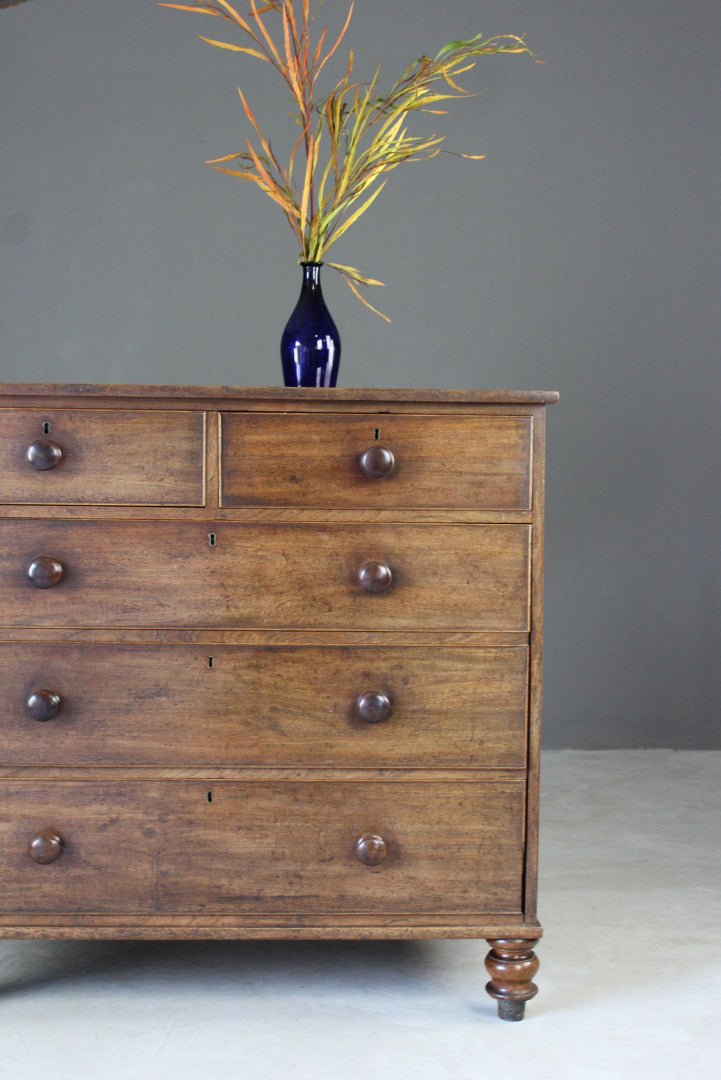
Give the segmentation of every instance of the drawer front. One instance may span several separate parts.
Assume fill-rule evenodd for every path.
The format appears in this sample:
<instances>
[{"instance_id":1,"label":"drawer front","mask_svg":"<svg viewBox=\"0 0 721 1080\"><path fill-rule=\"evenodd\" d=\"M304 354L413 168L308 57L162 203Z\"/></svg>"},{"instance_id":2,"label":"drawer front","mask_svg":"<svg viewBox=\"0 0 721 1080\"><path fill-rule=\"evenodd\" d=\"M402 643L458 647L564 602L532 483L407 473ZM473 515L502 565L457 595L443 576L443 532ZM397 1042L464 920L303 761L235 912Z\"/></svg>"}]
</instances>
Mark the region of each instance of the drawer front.
<instances>
[{"instance_id":1,"label":"drawer front","mask_svg":"<svg viewBox=\"0 0 721 1080\"><path fill-rule=\"evenodd\" d=\"M229 647L0 643L0 685L4 686L0 715L0 763L28 765L236 765L404 767L524 767L526 744L527 649L523 647Z\"/></svg>"},{"instance_id":2,"label":"drawer front","mask_svg":"<svg viewBox=\"0 0 721 1080\"><path fill-rule=\"evenodd\" d=\"M304 415L224 413L222 419L221 505L229 507L264 506L411 508L528 509L530 505L531 418L522 416L462 417L365 414Z\"/></svg>"},{"instance_id":3,"label":"drawer front","mask_svg":"<svg viewBox=\"0 0 721 1080\"><path fill-rule=\"evenodd\" d=\"M201 506L204 501L204 413L186 411L24 410L0 409L0 502L31 504L100 504Z\"/></svg>"},{"instance_id":4,"label":"drawer front","mask_svg":"<svg viewBox=\"0 0 721 1080\"><path fill-rule=\"evenodd\" d=\"M364 912L470 912L517 913L521 909L525 788L521 783L280 782L130 781L112 782L2 781L0 911L4 913L153 912L281 913ZM380 849L373 836L381 837L387 857L376 866L360 861L357 844L365 855ZM40 865L29 856L31 843L38 855L51 858L59 850L56 861Z\"/></svg>"},{"instance_id":5,"label":"drawer front","mask_svg":"<svg viewBox=\"0 0 721 1080\"><path fill-rule=\"evenodd\" d=\"M70 627L205 627L408 630L437 629L524 631L529 627L529 525L412 525L356 526L201 524L166 522L12 521L0 523L0 619L5 626ZM46 583L59 579L52 587L33 587L28 576L29 568Z\"/></svg>"}]
</instances>

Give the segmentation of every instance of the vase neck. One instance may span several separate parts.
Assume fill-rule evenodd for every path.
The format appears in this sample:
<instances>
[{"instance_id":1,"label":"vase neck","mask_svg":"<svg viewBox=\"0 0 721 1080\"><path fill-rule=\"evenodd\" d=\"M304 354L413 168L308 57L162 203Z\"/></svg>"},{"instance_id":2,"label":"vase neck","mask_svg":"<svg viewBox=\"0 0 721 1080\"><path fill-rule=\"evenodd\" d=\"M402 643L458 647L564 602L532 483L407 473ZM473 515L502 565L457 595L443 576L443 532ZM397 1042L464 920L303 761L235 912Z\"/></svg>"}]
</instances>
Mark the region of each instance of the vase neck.
<instances>
[{"instance_id":1,"label":"vase neck","mask_svg":"<svg viewBox=\"0 0 721 1080\"><path fill-rule=\"evenodd\" d=\"M316 290L320 290L321 286L320 279L320 271L323 264L320 262L302 262L301 265L303 272L303 285L304 289Z\"/></svg>"}]
</instances>

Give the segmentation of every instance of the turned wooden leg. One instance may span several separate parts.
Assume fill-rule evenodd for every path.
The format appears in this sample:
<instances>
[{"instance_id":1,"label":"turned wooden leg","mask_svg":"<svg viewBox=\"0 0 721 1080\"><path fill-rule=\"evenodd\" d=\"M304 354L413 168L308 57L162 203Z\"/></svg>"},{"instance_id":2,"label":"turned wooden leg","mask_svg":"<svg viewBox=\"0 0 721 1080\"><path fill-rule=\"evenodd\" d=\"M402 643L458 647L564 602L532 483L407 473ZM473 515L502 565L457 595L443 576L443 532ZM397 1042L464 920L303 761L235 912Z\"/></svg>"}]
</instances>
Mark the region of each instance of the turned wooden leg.
<instances>
[{"instance_id":1,"label":"turned wooden leg","mask_svg":"<svg viewBox=\"0 0 721 1080\"><path fill-rule=\"evenodd\" d=\"M491 949L484 962L491 978L486 987L487 993L498 1001L498 1015L502 1020L517 1021L523 1020L526 1001L535 996L538 990L537 986L532 981L538 970L539 962L533 950L539 939L487 939Z\"/></svg>"}]
</instances>

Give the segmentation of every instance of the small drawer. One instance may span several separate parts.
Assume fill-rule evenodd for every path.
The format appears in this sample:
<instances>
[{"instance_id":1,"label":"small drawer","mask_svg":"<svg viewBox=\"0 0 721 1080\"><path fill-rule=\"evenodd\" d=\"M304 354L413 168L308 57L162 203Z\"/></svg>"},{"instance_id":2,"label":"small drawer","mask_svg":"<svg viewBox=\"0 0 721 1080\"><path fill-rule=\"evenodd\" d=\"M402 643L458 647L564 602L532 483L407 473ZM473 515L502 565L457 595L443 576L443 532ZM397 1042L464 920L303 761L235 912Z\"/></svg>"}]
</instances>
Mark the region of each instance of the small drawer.
<instances>
[{"instance_id":1,"label":"small drawer","mask_svg":"<svg viewBox=\"0 0 721 1080\"><path fill-rule=\"evenodd\" d=\"M414 767L524 767L526 748L527 647L328 647L306 646L260 647L166 645L162 646L15 642L0 644L0 684L4 689L0 713L0 764L73 766L159 766Z\"/></svg>"},{"instance_id":2,"label":"small drawer","mask_svg":"<svg viewBox=\"0 0 721 1080\"><path fill-rule=\"evenodd\" d=\"M0 409L0 503L201 506L204 502L204 413L185 411L43 410Z\"/></svg>"},{"instance_id":3,"label":"small drawer","mask_svg":"<svg viewBox=\"0 0 721 1080\"><path fill-rule=\"evenodd\" d=\"M1 781L0 848L3 866L0 913L150 913L154 912L223 913L520 913L522 900L525 788L523 782L410 782L217 781L207 780Z\"/></svg>"},{"instance_id":4,"label":"small drawer","mask_svg":"<svg viewBox=\"0 0 721 1080\"><path fill-rule=\"evenodd\" d=\"M228 522L202 524L146 521L75 522L39 520L0 522L0 619L5 626L70 627L166 627L415 631L425 629L527 631L529 623L529 525L246 525Z\"/></svg>"},{"instance_id":5,"label":"small drawer","mask_svg":"<svg viewBox=\"0 0 721 1080\"><path fill-rule=\"evenodd\" d=\"M222 418L221 453L221 506L232 507L445 508L526 510L531 506L531 417L521 416L460 416L364 414L277 414L223 413Z\"/></svg>"}]
</instances>

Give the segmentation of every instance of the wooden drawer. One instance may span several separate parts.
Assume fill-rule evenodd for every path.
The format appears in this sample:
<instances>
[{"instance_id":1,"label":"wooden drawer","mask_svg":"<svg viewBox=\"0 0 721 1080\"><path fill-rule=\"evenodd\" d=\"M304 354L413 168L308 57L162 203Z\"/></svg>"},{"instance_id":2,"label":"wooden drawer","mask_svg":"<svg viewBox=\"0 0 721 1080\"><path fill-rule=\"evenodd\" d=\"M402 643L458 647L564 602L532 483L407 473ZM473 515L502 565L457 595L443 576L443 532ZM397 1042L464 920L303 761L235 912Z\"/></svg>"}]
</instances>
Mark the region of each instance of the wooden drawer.
<instances>
[{"instance_id":1,"label":"wooden drawer","mask_svg":"<svg viewBox=\"0 0 721 1080\"><path fill-rule=\"evenodd\" d=\"M531 418L522 416L440 416L335 414L331 415L227 413L222 414L221 505L229 507L251 506L460 508L525 509L530 508ZM388 477L369 477L363 473L359 459L366 449L384 447L393 454L393 469Z\"/></svg>"},{"instance_id":2,"label":"wooden drawer","mask_svg":"<svg viewBox=\"0 0 721 1080\"><path fill-rule=\"evenodd\" d=\"M0 525L0 619L5 626L66 627L207 627L406 630L437 629L527 631L529 620L529 526L521 525L244 525L232 523L121 522L69 522L57 520L7 520ZM65 574L55 587L36 588L29 582L28 567L44 556L60 562ZM390 588L382 592L367 591L358 577L365 566L369 585L376 583L378 564L387 568L392 575Z\"/></svg>"},{"instance_id":3,"label":"wooden drawer","mask_svg":"<svg viewBox=\"0 0 721 1080\"><path fill-rule=\"evenodd\" d=\"M0 644L0 685L4 686L0 715L0 764L45 765L237 765L407 767L524 767L526 747L527 648L523 647L266 647L39 644L25 643ZM31 699L36 714L51 716L46 723L34 718L26 703ZM59 710L51 717L53 701L47 691L60 698Z\"/></svg>"},{"instance_id":4,"label":"wooden drawer","mask_svg":"<svg viewBox=\"0 0 721 1080\"><path fill-rule=\"evenodd\" d=\"M118 781L109 782L33 781L0 782L1 912L138 912L298 913L317 912L421 913L466 912L518 913L521 909L522 891L525 787L522 783L343 782ZM29 844L47 830L55 830L64 843L58 859L39 866L29 855ZM367 834L382 836L388 855L379 866L365 866L356 855L356 840Z\"/></svg>"},{"instance_id":5,"label":"wooden drawer","mask_svg":"<svg viewBox=\"0 0 721 1080\"><path fill-rule=\"evenodd\" d=\"M43 410L0 409L0 503L201 506L204 502L204 413L191 411ZM57 446L63 455L53 467L37 469L28 459L29 448L35 447L34 456L39 465L48 465L53 459L39 442Z\"/></svg>"}]
</instances>

